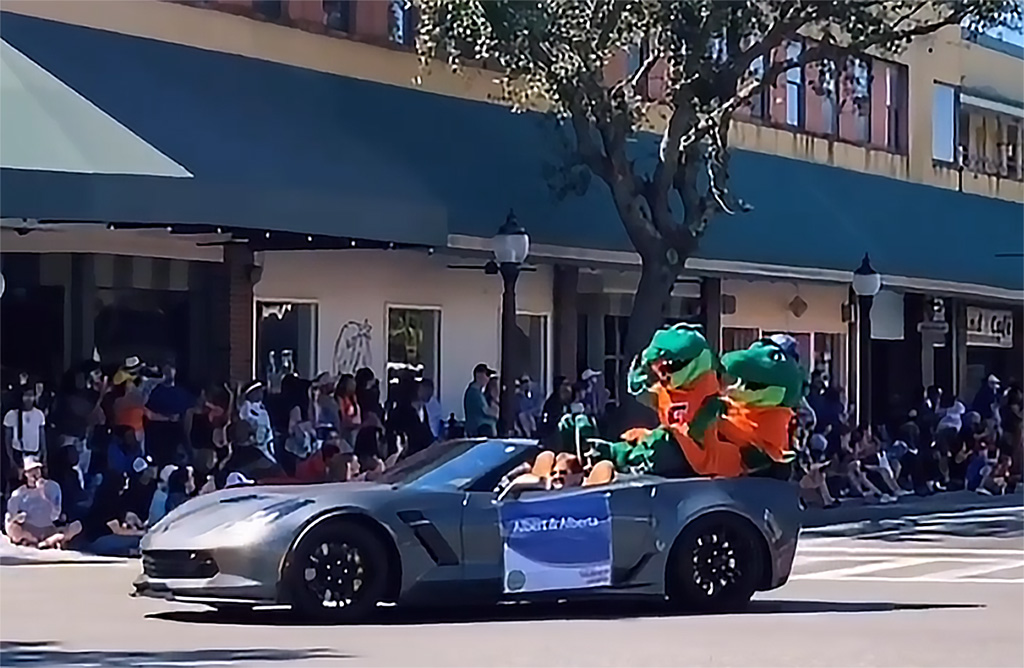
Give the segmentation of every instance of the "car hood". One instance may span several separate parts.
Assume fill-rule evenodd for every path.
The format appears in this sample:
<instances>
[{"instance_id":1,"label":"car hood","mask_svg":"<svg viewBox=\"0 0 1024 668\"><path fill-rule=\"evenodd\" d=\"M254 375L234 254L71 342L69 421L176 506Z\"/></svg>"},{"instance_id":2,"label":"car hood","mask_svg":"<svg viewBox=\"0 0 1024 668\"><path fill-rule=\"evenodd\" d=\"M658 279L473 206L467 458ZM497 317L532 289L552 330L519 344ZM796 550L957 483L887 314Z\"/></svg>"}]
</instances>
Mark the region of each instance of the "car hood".
<instances>
[{"instance_id":1,"label":"car hood","mask_svg":"<svg viewBox=\"0 0 1024 668\"><path fill-rule=\"evenodd\" d=\"M282 520L302 521L307 517L326 509L349 505L364 507L373 496L391 491L391 486L374 483L338 483L332 484L246 487L220 491L193 498L169 513L148 532L142 542L143 549L165 546L169 542L178 543L184 541L197 548L228 542L247 542L274 525L283 526Z\"/></svg>"}]
</instances>

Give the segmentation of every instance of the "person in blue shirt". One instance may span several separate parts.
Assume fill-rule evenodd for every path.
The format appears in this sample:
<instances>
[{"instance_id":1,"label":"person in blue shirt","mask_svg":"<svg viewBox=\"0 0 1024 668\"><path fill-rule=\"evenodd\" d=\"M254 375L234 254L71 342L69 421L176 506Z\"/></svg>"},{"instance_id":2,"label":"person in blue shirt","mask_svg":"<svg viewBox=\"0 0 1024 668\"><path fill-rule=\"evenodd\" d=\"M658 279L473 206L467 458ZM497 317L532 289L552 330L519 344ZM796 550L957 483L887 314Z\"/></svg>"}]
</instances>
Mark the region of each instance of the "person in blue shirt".
<instances>
[{"instance_id":1,"label":"person in blue shirt","mask_svg":"<svg viewBox=\"0 0 1024 668\"><path fill-rule=\"evenodd\" d=\"M484 391L490 379L497 373L487 365L482 363L475 366L473 374L473 381L467 386L464 396L465 430L467 437L484 437L497 435L497 425L493 412L489 410L488 404Z\"/></svg>"},{"instance_id":2,"label":"person in blue shirt","mask_svg":"<svg viewBox=\"0 0 1024 668\"><path fill-rule=\"evenodd\" d=\"M158 466L177 462L179 450L186 446L186 437L184 425L186 413L196 405L195 397L176 383L176 370L173 365L167 364L162 367L163 376L162 381L153 388L147 401L146 442L147 450Z\"/></svg>"}]
</instances>

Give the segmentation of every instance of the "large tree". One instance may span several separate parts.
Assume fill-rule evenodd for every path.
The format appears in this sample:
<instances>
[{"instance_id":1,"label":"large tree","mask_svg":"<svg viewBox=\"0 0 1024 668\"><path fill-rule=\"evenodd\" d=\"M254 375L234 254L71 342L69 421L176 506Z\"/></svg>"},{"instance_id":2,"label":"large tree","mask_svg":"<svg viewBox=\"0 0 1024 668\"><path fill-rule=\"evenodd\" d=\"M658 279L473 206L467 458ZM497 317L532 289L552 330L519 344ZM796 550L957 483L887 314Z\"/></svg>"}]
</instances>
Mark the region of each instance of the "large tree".
<instances>
[{"instance_id":1,"label":"large tree","mask_svg":"<svg viewBox=\"0 0 1024 668\"><path fill-rule=\"evenodd\" d=\"M636 353L660 324L674 283L716 214L746 211L751 207L730 190L729 131L733 114L753 96L790 70L814 64L818 75L810 86L845 91L846 102L854 106L869 74L861 65L863 55L894 55L914 39L960 23L982 30L999 25L1020 26L1020 0L966 0L962 1L870 0L813 1L799 0L413 0L419 13L416 46L425 67L441 59L456 68L482 63L499 74L504 100L517 109L541 109L559 116L575 142L560 183L587 183L591 174L607 186L615 210L643 263L628 329L627 354ZM642 169L628 141L644 130L661 134L660 149L652 168ZM609 63L625 50L638 49L641 56L635 70L610 76ZM665 81L664 96L650 101L643 93L644 83L655 68ZM788 48L799 39L802 49Z\"/></svg>"}]
</instances>

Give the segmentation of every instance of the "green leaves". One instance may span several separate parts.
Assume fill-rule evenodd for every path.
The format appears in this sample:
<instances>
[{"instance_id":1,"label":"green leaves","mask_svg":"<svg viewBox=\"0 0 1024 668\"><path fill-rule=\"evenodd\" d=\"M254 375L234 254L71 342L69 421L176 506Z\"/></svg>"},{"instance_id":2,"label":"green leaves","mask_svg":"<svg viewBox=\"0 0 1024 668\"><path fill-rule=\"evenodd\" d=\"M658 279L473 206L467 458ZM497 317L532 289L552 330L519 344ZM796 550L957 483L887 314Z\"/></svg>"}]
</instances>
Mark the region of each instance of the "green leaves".
<instances>
[{"instance_id":1,"label":"green leaves","mask_svg":"<svg viewBox=\"0 0 1024 668\"><path fill-rule=\"evenodd\" d=\"M424 66L441 60L456 68L469 63L489 68L501 86L501 98L515 110L539 107L564 120L575 140L564 172L549 164L545 171L559 196L583 193L590 181L582 175L588 171L606 185L615 210L646 267L677 272L697 248L704 231L717 214L747 211L752 207L730 191L729 130L734 113L790 71L820 64L819 74L806 83L819 92L834 91L838 103L859 106L865 101L872 75L864 56L893 56L914 39L962 23L976 29L1021 25L1022 4L1017 0L414 0L420 17L416 45ZM628 143L640 133L653 130L661 134L661 144L652 168L642 170ZM674 249L678 263L668 261L666 249ZM636 332L635 341L643 341L651 332Z\"/></svg>"}]
</instances>

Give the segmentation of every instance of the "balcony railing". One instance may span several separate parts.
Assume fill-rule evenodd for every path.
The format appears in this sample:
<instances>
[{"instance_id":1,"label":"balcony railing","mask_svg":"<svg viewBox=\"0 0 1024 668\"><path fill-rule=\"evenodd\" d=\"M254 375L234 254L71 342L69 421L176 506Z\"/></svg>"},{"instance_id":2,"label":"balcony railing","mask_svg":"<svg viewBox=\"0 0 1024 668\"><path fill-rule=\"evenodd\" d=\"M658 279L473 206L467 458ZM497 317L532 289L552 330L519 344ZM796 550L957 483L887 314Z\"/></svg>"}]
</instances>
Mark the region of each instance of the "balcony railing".
<instances>
[{"instance_id":1,"label":"balcony railing","mask_svg":"<svg viewBox=\"0 0 1024 668\"><path fill-rule=\"evenodd\" d=\"M969 172L1019 181L1024 181L1024 175L1019 158L1013 159L1003 145L1000 147L1003 157L999 158L982 155L965 153L963 160L963 168Z\"/></svg>"}]
</instances>

